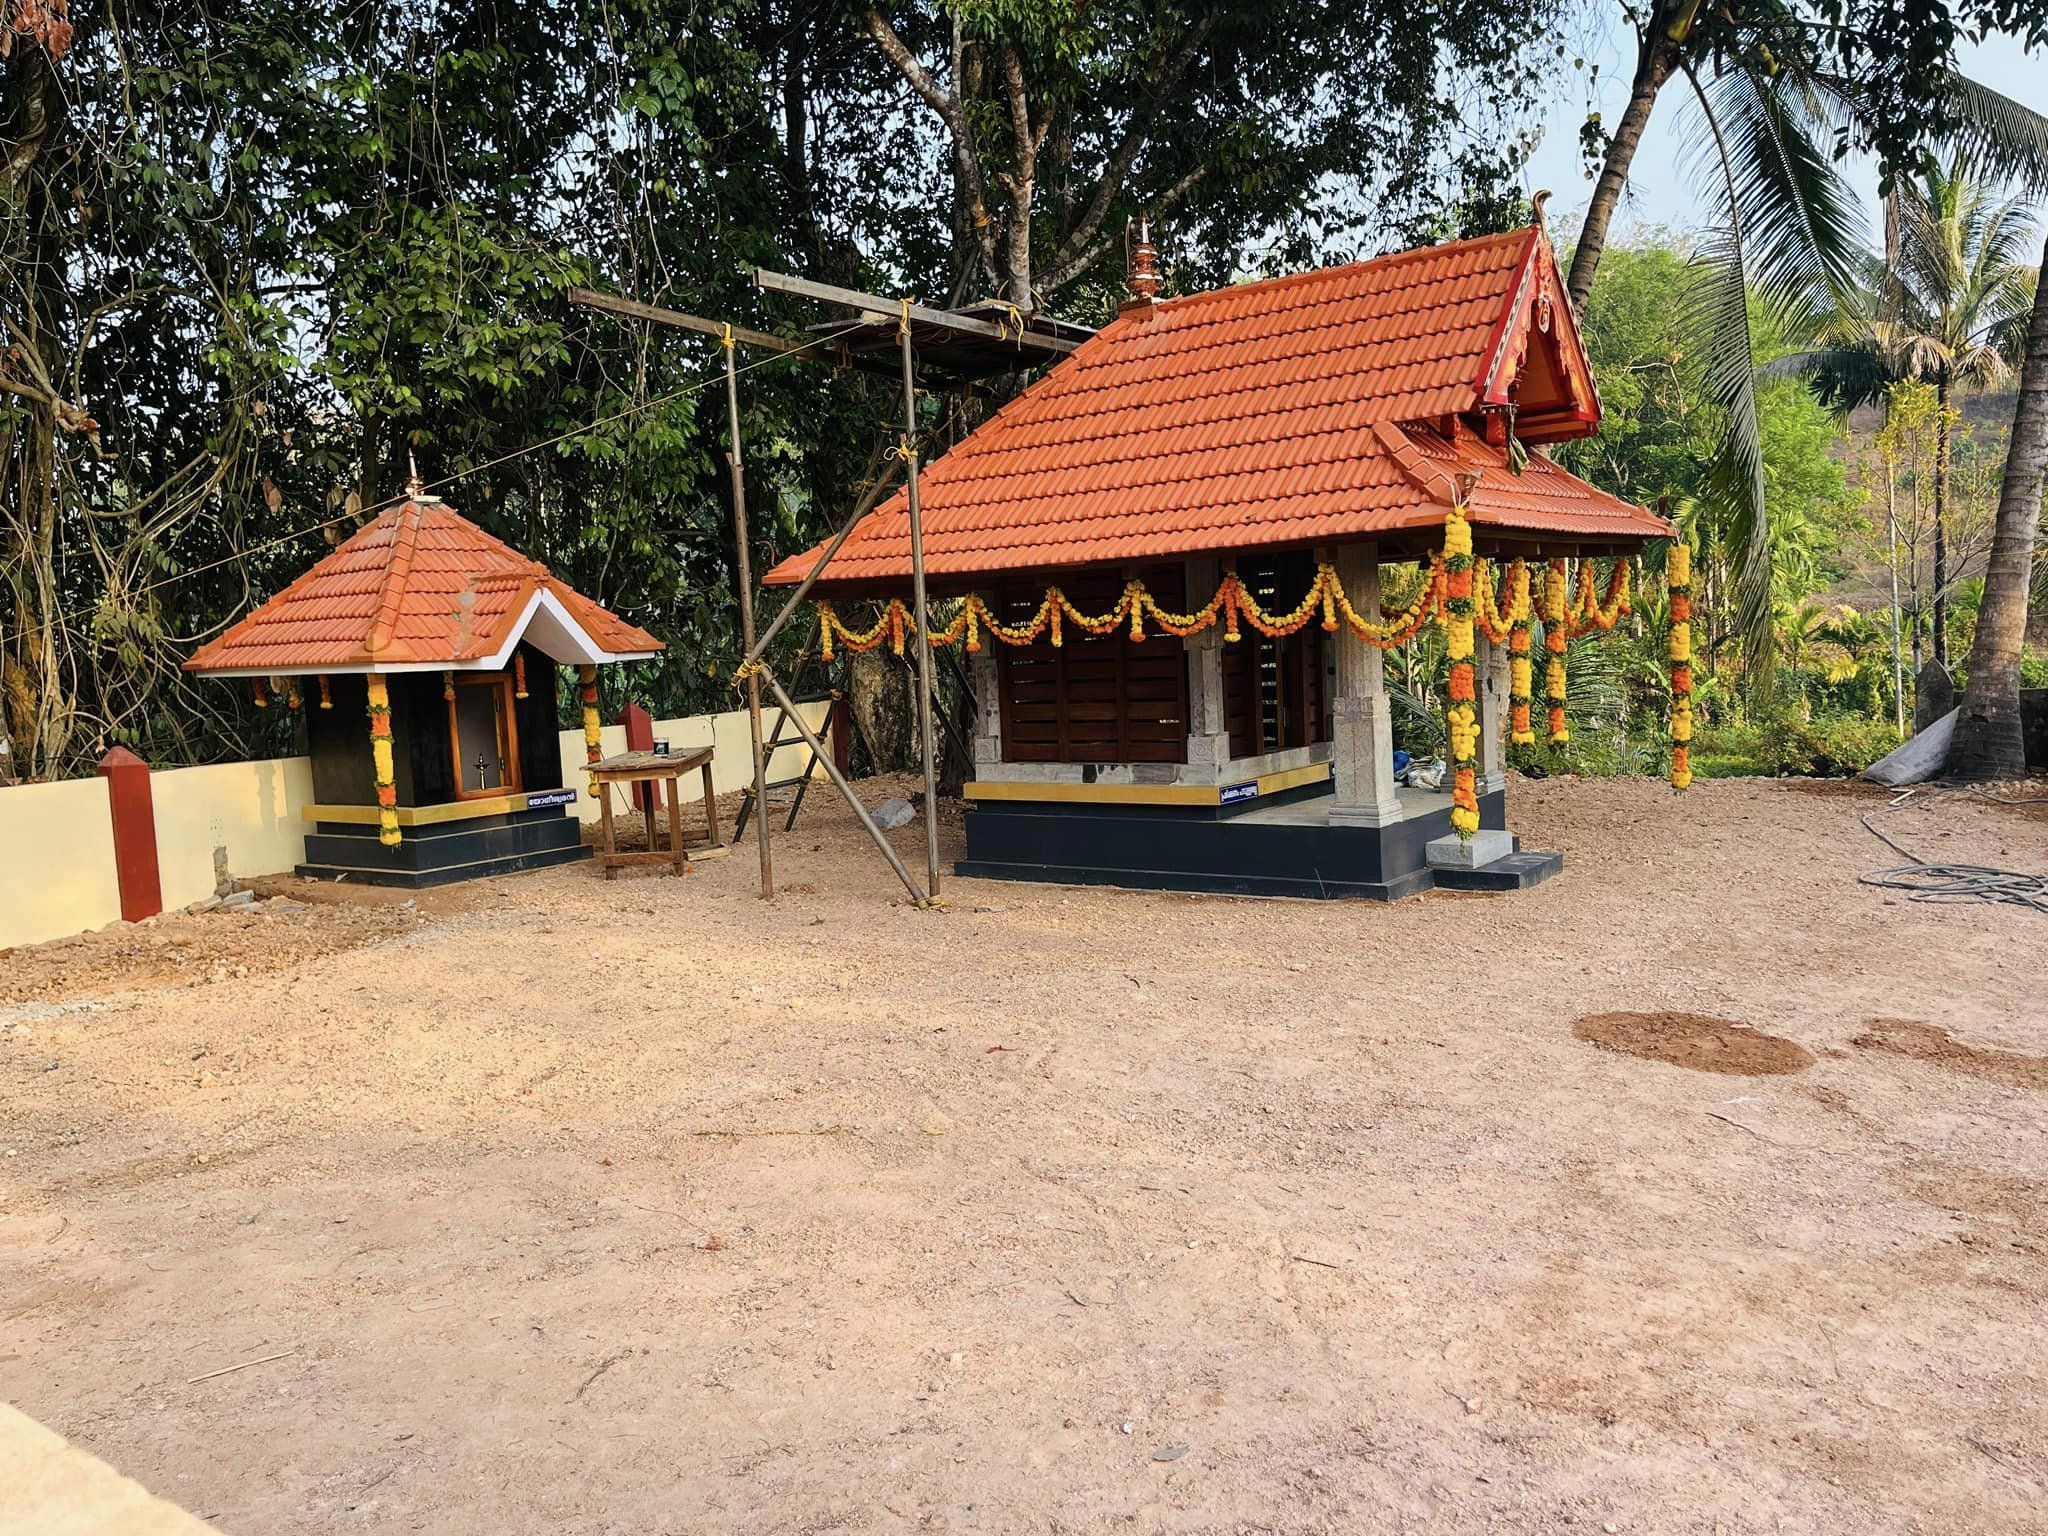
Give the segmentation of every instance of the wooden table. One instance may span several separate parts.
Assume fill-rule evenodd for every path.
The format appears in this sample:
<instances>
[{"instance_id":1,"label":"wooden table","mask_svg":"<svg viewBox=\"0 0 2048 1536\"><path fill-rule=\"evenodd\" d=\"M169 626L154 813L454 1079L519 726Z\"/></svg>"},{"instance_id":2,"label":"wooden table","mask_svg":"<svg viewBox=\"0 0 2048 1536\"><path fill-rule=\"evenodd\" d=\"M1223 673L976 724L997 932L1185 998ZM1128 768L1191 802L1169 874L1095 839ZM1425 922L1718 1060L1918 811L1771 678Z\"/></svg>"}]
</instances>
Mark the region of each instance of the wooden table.
<instances>
[{"instance_id":1,"label":"wooden table","mask_svg":"<svg viewBox=\"0 0 2048 1536\"><path fill-rule=\"evenodd\" d=\"M594 860L610 880L622 866L656 863L670 863L677 875L689 873L692 868L679 825L680 779L692 770L701 770L703 803L709 845L694 851L700 854L727 851L721 841L713 783L713 747L707 746L676 752L633 751L602 759L587 766L601 809L601 841ZM651 805L646 818L649 846L646 851L617 852L610 784L665 783L669 849L663 852L656 847L655 818ZM658 789L649 798L659 798L663 792Z\"/></svg>"}]
</instances>

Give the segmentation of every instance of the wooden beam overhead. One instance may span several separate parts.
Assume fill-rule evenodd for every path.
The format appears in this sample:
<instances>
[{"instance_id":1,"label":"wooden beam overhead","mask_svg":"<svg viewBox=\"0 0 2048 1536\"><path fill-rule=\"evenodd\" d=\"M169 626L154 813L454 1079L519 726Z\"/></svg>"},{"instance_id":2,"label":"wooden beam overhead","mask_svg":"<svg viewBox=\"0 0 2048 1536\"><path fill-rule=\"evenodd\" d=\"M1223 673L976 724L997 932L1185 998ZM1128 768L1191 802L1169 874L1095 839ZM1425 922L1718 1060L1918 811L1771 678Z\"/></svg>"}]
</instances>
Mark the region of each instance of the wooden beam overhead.
<instances>
[{"instance_id":1,"label":"wooden beam overhead","mask_svg":"<svg viewBox=\"0 0 2048 1536\"><path fill-rule=\"evenodd\" d=\"M1039 353L1061 356L1072 353L1081 343L1077 340L1024 330L1021 337L1002 325L965 315L912 303L906 309L911 322L965 336L972 336ZM833 303L859 311L865 320L889 322L903 319L906 308L903 302L839 286L756 268L753 281L761 289Z\"/></svg>"},{"instance_id":2,"label":"wooden beam overhead","mask_svg":"<svg viewBox=\"0 0 2048 1536\"><path fill-rule=\"evenodd\" d=\"M624 317L722 338L726 330L726 324L690 314L580 287L569 290L570 302ZM856 366L894 376L894 368L876 367L859 358L842 354L836 347L818 342L799 342L736 324L730 328L736 342L805 359Z\"/></svg>"}]
</instances>

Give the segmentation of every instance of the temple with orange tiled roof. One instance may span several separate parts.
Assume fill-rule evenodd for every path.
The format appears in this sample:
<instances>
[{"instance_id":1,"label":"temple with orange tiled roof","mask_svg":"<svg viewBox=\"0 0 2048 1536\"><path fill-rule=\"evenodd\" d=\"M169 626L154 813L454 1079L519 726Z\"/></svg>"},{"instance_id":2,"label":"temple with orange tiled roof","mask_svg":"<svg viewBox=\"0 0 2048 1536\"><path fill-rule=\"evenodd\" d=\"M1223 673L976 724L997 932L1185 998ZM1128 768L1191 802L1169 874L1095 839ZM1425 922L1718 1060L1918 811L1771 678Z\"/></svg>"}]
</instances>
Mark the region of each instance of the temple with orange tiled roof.
<instances>
[{"instance_id":1,"label":"temple with orange tiled roof","mask_svg":"<svg viewBox=\"0 0 2048 1536\"><path fill-rule=\"evenodd\" d=\"M389 884L425 885L588 857L570 808L579 792L564 782L556 725L557 665L577 667L583 693L586 740L595 743L595 667L657 655L663 643L595 603L426 492L415 476L401 505L384 510L316 565L189 658L185 670L214 677L252 680L260 705L290 707L299 717L313 780L304 874Z\"/></svg>"},{"instance_id":2,"label":"temple with orange tiled roof","mask_svg":"<svg viewBox=\"0 0 2048 1536\"><path fill-rule=\"evenodd\" d=\"M1556 642L1627 607L1628 558L1672 525L1565 472L1540 450L1599 430L1600 402L1553 251L1540 226L1166 300L1141 230L1127 303L1117 317L920 474L922 538L934 643L968 648L976 714L964 874L1289 895L1397 897L1439 884L1505 889L1546 877L1558 858L1521 851L1505 824L1506 739L1529 740L1530 635ZM851 533L815 576L825 648L916 643L916 623L899 600L912 576L909 505L900 492ZM1397 783L1393 720L1381 654L1433 616L1470 640L1475 602L1479 637L1463 678L1473 698L1462 716L1454 648L1445 792ZM829 554L824 545L776 565L768 584L799 583ZM840 606L881 599L876 623L846 625ZM1410 600L1382 614L1382 567Z\"/></svg>"}]
</instances>

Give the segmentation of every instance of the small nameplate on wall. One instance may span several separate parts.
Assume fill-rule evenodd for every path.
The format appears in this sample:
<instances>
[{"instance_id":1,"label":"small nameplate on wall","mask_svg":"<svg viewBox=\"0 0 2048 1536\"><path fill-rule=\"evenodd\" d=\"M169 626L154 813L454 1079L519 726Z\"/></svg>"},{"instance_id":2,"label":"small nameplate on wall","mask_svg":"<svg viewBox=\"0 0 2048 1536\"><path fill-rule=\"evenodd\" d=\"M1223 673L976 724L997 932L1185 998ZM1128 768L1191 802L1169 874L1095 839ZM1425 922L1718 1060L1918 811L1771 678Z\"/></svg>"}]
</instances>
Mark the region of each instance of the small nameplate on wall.
<instances>
[{"instance_id":1,"label":"small nameplate on wall","mask_svg":"<svg viewBox=\"0 0 2048 1536\"><path fill-rule=\"evenodd\" d=\"M1256 780L1223 787L1219 795L1219 803L1225 805L1238 803L1256 798L1260 792Z\"/></svg>"},{"instance_id":2,"label":"small nameplate on wall","mask_svg":"<svg viewBox=\"0 0 2048 1536\"><path fill-rule=\"evenodd\" d=\"M557 807L574 803L579 797L579 791L571 786L557 789L529 792L526 798L526 809L535 809Z\"/></svg>"}]
</instances>

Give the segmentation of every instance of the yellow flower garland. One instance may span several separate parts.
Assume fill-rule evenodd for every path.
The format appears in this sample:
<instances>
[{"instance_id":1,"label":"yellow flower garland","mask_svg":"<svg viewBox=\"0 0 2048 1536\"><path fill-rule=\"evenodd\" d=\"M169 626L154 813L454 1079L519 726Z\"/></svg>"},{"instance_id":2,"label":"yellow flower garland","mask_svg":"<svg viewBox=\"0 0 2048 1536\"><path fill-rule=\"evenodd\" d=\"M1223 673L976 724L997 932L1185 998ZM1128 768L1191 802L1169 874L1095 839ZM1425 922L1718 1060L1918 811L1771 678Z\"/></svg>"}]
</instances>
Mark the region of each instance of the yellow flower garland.
<instances>
[{"instance_id":1,"label":"yellow flower garland","mask_svg":"<svg viewBox=\"0 0 2048 1536\"><path fill-rule=\"evenodd\" d=\"M367 702L373 757L373 774L378 810L380 845L397 847L403 838L396 814L395 776L388 687L384 675L372 673L367 678Z\"/></svg>"},{"instance_id":2,"label":"yellow flower garland","mask_svg":"<svg viewBox=\"0 0 2048 1536\"><path fill-rule=\"evenodd\" d=\"M1467 839L1478 829L1476 762L1479 739L1473 659L1476 632L1510 648L1510 742L1534 745L1532 627L1535 614L1530 565L1518 557L1500 574L1492 562L1474 558L1471 526L1462 506L1446 515L1444 543L1411 602L1399 612L1382 610L1387 623L1368 620L1356 609L1331 563L1321 562L1306 594L1289 612L1268 612L1232 568L1205 605L1185 614L1160 605L1141 581L1130 580L1109 612L1085 614L1056 586L1049 586L1036 611L1022 623L1005 623L976 592L968 594L949 623L928 633L929 644L940 649L962 643L978 654L983 630L1011 647L1030 645L1049 633L1052 646L1062 646L1067 622L1100 637L1126 626L1133 642L1146 639L1146 621L1176 638L1198 634L1222 622L1227 643L1239 642L1243 623L1271 639L1292 635L1319 618L1325 632L1347 627L1359 640L1382 649L1404 644L1432 619L1446 629L1451 670L1446 723L1454 765L1452 825ZM1603 593L1592 561L1581 561L1575 589L1565 559L1552 558L1545 570L1541 612L1545 628L1548 739L1554 746L1568 744L1566 651L1570 638L1610 629L1632 610L1630 560L1615 559ZM899 657L918 629L906 603L892 598L868 629L847 626L829 599L818 600L820 656L830 664L840 648L866 653L887 642ZM1690 734L1690 706L1674 689L1674 783L1678 783ZM1689 628L1680 620L1685 594L1675 588L1671 661L1689 661ZM1499 606L1499 581L1507 585L1507 607ZM1673 568L1684 574L1684 556L1678 555ZM587 731L596 712L586 709Z\"/></svg>"},{"instance_id":3,"label":"yellow flower garland","mask_svg":"<svg viewBox=\"0 0 2048 1536\"><path fill-rule=\"evenodd\" d=\"M1267 612L1235 572L1227 573L1208 602L1192 612L1179 612L1161 605L1140 581L1129 581L1114 607L1104 614L1083 613L1058 586L1050 586L1036 611L1022 623L1005 624L978 593L969 594L948 624L930 629L929 642L937 649L964 643L970 653L980 652L982 630L1011 646L1030 645L1049 632L1054 647L1063 644L1067 622L1100 637L1127 625L1131 640L1143 642L1148 620L1165 634L1186 638L1224 622L1228 642L1241 639L1241 621L1271 639L1295 634L1318 617L1326 632L1345 627L1364 642L1383 649L1406 643L1439 611L1443 598L1443 556L1438 555L1413 601L1384 623L1367 620L1352 603L1332 565L1323 562L1303 599L1290 612ZM820 655L827 664L843 649L865 654L886 642L898 656L916 634L916 623L902 599L891 599L871 626L859 630L845 623L830 600L818 601Z\"/></svg>"},{"instance_id":4,"label":"yellow flower garland","mask_svg":"<svg viewBox=\"0 0 2048 1536\"><path fill-rule=\"evenodd\" d=\"M1684 791L1693 780L1688 757L1693 724L1691 702L1690 548L1682 538L1673 542L1667 559L1666 581L1670 599L1670 625L1668 655L1671 665L1672 700L1670 733L1672 742L1670 780L1675 790Z\"/></svg>"},{"instance_id":5,"label":"yellow flower garland","mask_svg":"<svg viewBox=\"0 0 2048 1536\"><path fill-rule=\"evenodd\" d=\"M598 691L596 683L596 669L594 665L584 664L578 668L582 709L582 719L587 763L594 764L602 758L602 730L598 707ZM590 791L595 798L601 791L593 775L590 781Z\"/></svg>"},{"instance_id":6,"label":"yellow flower garland","mask_svg":"<svg viewBox=\"0 0 2048 1536\"><path fill-rule=\"evenodd\" d=\"M1565 714L1567 679L1565 660L1569 623L1566 605L1566 563L1561 557L1549 560L1546 573L1543 614L1546 632L1545 641L1548 658L1546 670L1546 690L1548 709L1548 739L1551 745L1567 745L1569 734Z\"/></svg>"},{"instance_id":7,"label":"yellow flower garland","mask_svg":"<svg viewBox=\"0 0 2048 1536\"><path fill-rule=\"evenodd\" d=\"M1472 534L1463 507L1454 505L1446 516L1444 550L1444 605L1449 673L1446 724L1453 769L1452 827L1461 839L1469 841L1479 828L1479 810L1476 793L1476 765L1479 739L1474 668L1476 599Z\"/></svg>"}]
</instances>

